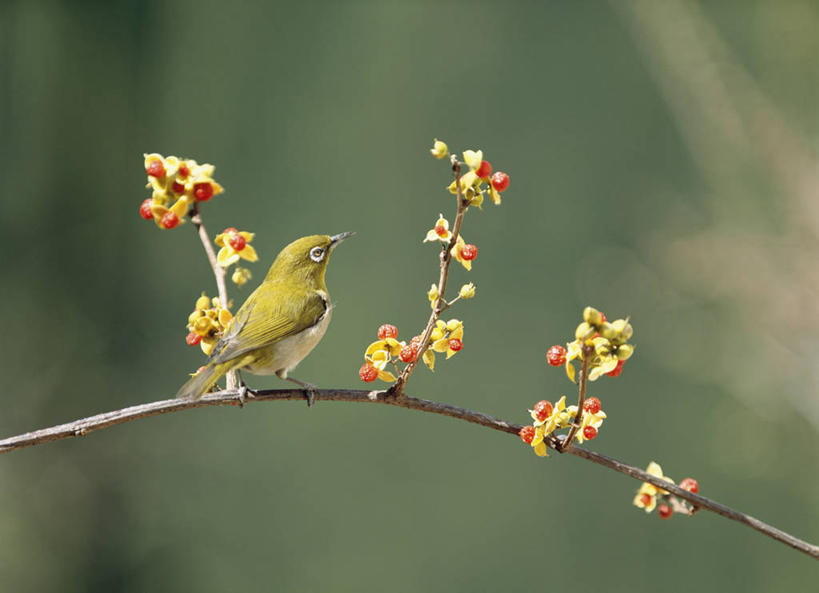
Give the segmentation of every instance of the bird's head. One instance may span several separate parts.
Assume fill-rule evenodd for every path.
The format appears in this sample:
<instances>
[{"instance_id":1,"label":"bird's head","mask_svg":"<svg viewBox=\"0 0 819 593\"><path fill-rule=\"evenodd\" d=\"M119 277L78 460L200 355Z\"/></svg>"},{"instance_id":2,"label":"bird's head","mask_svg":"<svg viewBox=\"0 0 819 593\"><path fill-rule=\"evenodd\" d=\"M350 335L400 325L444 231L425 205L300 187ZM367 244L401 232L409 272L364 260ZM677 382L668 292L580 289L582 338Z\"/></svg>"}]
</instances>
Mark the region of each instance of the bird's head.
<instances>
[{"instance_id":1,"label":"bird's head","mask_svg":"<svg viewBox=\"0 0 819 593\"><path fill-rule=\"evenodd\" d=\"M352 231L331 236L325 235L313 235L300 238L287 245L278 255L267 275L266 280L271 280L279 278L287 278L315 283L320 287L324 288L324 276L330 255L336 246L345 239L353 235Z\"/></svg>"}]
</instances>

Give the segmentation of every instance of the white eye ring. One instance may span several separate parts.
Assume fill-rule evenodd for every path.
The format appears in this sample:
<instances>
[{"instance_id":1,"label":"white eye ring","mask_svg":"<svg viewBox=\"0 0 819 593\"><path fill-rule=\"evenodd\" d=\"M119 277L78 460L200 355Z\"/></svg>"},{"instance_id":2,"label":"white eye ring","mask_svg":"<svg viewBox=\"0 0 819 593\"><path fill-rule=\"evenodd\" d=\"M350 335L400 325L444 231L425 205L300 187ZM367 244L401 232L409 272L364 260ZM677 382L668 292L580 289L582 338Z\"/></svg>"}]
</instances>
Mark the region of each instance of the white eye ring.
<instances>
[{"instance_id":1,"label":"white eye ring","mask_svg":"<svg viewBox=\"0 0 819 593\"><path fill-rule=\"evenodd\" d=\"M309 254L312 260L316 262L320 262L323 260L325 253L324 249L320 247L315 247L311 249Z\"/></svg>"}]
</instances>

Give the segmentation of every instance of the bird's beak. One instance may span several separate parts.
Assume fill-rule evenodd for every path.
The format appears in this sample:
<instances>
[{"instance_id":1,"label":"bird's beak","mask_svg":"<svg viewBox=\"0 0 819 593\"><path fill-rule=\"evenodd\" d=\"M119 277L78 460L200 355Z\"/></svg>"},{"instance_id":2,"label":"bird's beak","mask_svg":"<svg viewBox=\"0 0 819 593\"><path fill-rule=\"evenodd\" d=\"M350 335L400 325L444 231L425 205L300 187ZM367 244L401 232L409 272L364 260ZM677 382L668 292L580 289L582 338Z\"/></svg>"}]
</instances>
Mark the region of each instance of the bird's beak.
<instances>
[{"instance_id":1,"label":"bird's beak","mask_svg":"<svg viewBox=\"0 0 819 593\"><path fill-rule=\"evenodd\" d=\"M335 246L339 243L351 236L355 235L355 232L344 232L330 237L331 241L330 246L332 250Z\"/></svg>"}]
</instances>

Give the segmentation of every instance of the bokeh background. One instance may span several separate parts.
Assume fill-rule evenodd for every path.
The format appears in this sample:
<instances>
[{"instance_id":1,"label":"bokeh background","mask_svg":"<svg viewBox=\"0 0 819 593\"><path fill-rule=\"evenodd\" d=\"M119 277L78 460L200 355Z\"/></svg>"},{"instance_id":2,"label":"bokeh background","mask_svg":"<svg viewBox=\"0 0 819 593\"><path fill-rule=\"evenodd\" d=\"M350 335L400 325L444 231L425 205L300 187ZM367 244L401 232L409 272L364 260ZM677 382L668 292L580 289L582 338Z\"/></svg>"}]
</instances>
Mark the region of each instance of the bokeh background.
<instances>
[{"instance_id":1,"label":"bokeh background","mask_svg":"<svg viewBox=\"0 0 819 593\"><path fill-rule=\"evenodd\" d=\"M5 436L171 395L203 356L184 342L186 317L201 290L214 291L213 280L190 224L166 233L136 213L147 192L141 153L157 151L213 163L226 192L204 206L209 231L234 226L254 231L262 261L252 266L257 281L281 246L304 234L358 231L334 255L327 279L337 310L327 335L296 375L325 387L358 387L362 351L382 322L394 322L406 338L418 332L429 313L425 291L437 278L436 249L419 242L439 212L452 212L447 167L427 154L435 136L457 149L478 148L512 179L501 206L468 213L464 234L481 249L472 274L455 269L452 285L474 280L479 295L453 311L466 325L465 349L434 373L419 370L407 391L523 423L533 402L572 391L563 374L543 364L546 347L569 339L584 304L633 320L638 351L619 380L603 379L592 387L610 418L592 448L642 467L654 458L673 479L696 476L704 493L814 542L819 541L819 353L819 210L816 151L819 134L819 7L809 0L692 2L267 2L5 0L0 6L0 226L3 401L0 428ZM813 561L746 528L708 513L664 522L630 506L637 482L575 458L538 459L515 438L456 421L379 405L281 403L171 414L0 457L0 589L7 591L526 591L543 586L589 590L805 591L817 576ZM255 379L257 387L281 386L276 378Z\"/></svg>"}]
</instances>

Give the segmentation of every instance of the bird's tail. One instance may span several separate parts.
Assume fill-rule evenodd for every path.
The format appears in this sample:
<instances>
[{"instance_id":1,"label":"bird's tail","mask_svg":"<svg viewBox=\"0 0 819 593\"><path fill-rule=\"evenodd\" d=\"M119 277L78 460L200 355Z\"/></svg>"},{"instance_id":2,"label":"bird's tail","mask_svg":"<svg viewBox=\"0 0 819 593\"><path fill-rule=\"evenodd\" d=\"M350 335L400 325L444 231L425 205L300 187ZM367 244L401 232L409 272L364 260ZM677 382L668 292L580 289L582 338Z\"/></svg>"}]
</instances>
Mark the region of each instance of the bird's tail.
<instances>
[{"instance_id":1,"label":"bird's tail","mask_svg":"<svg viewBox=\"0 0 819 593\"><path fill-rule=\"evenodd\" d=\"M176 395L177 398L190 399L198 399L213 387L216 382L229 371L239 365L239 361L232 360L219 364L209 364L199 372L188 380L179 390Z\"/></svg>"}]
</instances>

